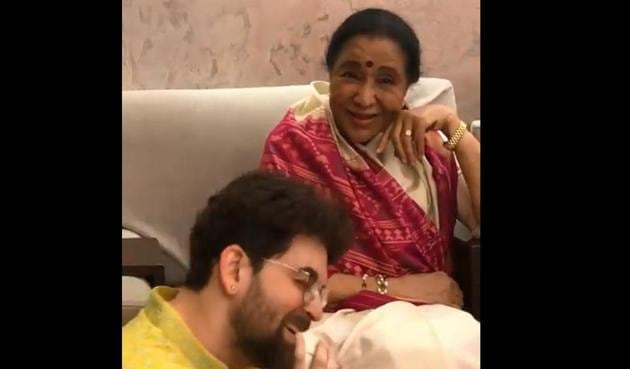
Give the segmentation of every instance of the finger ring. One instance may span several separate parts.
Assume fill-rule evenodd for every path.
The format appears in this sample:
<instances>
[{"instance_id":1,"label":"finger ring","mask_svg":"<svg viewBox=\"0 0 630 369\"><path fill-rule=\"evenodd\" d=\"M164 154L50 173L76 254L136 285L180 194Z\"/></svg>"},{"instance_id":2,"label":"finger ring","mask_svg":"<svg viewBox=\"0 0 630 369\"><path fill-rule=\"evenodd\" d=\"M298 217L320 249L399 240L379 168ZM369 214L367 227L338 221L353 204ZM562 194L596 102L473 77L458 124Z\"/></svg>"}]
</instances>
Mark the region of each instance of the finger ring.
<instances>
[{"instance_id":1,"label":"finger ring","mask_svg":"<svg viewBox=\"0 0 630 369\"><path fill-rule=\"evenodd\" d=\"M411 137L410 136L412 135L412 131L409 129L404 132L405 136Z\"/></svg>"}]
</instances>

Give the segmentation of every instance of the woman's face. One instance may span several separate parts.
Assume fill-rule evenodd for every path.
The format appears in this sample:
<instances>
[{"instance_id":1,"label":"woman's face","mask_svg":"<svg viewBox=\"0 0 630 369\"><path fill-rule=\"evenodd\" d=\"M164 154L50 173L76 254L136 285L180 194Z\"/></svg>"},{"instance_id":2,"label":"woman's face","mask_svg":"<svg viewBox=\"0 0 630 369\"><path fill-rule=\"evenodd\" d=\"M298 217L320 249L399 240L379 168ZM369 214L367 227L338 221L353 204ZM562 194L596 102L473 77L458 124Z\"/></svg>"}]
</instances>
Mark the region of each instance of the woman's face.
<instances>
[{"instance_id":1,"label":"woman's face","mask_svg":"<svg viewBox=\"0 0 630 369\"><path fill-rule=\"evenodd\" d=\"M344 137L354 143L366 143L391 124L403 107L405 94L409 85L405 73L406 57L398 44L390 39L383 37L355 36L346 42L330 72L330 104L336 124Z\"/></svg>"}]
</instances>

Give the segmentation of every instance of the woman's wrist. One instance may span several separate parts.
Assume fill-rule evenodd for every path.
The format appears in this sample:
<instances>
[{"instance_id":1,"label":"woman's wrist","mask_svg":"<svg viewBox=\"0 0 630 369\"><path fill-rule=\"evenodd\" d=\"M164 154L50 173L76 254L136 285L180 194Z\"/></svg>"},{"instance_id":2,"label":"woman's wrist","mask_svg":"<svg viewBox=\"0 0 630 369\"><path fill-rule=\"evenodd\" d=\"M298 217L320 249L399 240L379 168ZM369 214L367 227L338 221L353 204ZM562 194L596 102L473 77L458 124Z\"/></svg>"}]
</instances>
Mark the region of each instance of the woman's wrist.
<instances>
[{"instance_id":1,"label":"woman's wrist","mask_svg":"<svg viewBox=\"0 0 630 369\"><path fill-rule=\"evenodd\" d=\"M330 294L329 298L331 302L343 300L356 294L361 291L362 277L348 274L337 273L330 277L328 281L329 294Z\"/></svg>"},{"instance_id":2,"label":"woman's wrist","mask_svg":"<svg viewBox=\"0 0 630 369\"><path fill-rule=\"evenodd\" d=\"M364 279L364 285L362 285L362 290L366 290L374 292L378 291L377 290L377 286L375 278L372 276L368 276L368 277Z\"/></svg>"},{"instance_id":3,"label":"woman's wrist","mask_svg":"<svg viewBox=\"0 0 630 369\"><path fill-rule=\"evenodd\" d=\"M337 273L329 278L328 283L330 294L330 301L333 302L340 301L355 295L363 291L369 291L378 293L378 284L374 276L367 276L367 278L363 278L363 275L359 276ZM401 291L402 287L399 283L399 278L393 277L389 277L387 280L387 295L394 296L404 296L408 295Z\"/></svg>"},{"instance_id":4,"label":"woman's wrist","mask_svg":"<svg viewBox=\"0 0 630 369\"><path fill-rule=\"evenodd\" d=\"M400 289L399 278L395 278L393 277L388 279L388 294L392 296L403 296L406 294L401 293Z\"/></svg>"},{"instance_id":5,"label":"woman's wrist","mask_svg":"<svg viewBox=\"0 0 630 369\"><path fill-rule=\"evenodd\" d=\"M450 139L459 127L462 121L460 119L456 114L450 114L447 119L447 123L445 127L443 127L442 132L447 138L448 139Z\"/></svg>"}]
</instances>

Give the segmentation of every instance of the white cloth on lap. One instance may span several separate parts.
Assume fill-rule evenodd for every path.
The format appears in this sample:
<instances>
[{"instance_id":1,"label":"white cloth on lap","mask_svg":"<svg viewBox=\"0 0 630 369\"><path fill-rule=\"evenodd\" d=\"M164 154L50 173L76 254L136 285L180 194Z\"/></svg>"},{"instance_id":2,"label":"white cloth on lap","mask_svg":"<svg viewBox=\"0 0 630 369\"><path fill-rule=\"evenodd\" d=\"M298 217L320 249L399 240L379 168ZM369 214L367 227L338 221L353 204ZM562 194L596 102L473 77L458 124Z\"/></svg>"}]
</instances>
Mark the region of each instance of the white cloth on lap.
<instances>
[{"instance_id":1,"label":"white cloth on lap","mask_svg":"<svg viewBox=\"0 0 630 369\"><path fill-rule=\"evenodd\" d=\"M315 324L304 333L307 367L309 367L316 345L322 335L328 336L337 350L337 362L343 369L368 369L372 368L411 369L480 369L480 324L469 314L463 311L442 305L428 305L418 306L405 302L393 302L372 310L358 312L348 309L338 311Z\"/></svg>"}]
</instances>

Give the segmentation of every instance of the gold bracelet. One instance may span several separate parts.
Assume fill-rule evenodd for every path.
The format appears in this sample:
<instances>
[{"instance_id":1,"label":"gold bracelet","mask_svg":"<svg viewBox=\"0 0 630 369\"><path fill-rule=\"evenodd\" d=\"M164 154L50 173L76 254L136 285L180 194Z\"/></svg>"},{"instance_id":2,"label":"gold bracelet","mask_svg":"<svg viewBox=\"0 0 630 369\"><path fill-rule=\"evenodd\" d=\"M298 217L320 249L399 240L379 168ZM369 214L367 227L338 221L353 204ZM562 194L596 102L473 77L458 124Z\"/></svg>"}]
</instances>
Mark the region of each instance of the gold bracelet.
<instances>
[{"instance_id":1,"label":"gold bracelet","mask_svg":"<svg viewBox=\"0 0 630 369\"><path fill-rule=\"evenodd\" d=\"M375 277L374 276L376 285L377 289L377 292L382 295L383 295L387 294L388 290L388 282L386 276L379 274L378 273Z\"/></svg>"},{"instance_id":2,"label":"gold bracelet","mask_svg":"<svg viewBox=\"0 0 630 369\"><path fill-rule=\"evenodd\" d=\"M363 289L367 289L367 278L370 276L367 274L363 274L362 279L362 283L361 287L362 291Z\"/></svg>"},{"instance_id":3,"label":"gold bracelet","mask_svg":"<svg viewBox=\"0 0 630 369\"><path fill-rule=\"evenodd\" d=\"M449 150L450 151L454 151L455 148L466 132L467 130L467 124L462 121L460 121L460 123L458 127L448 141L444 143L445 148Z\"/></svg>"}]
</instances>

